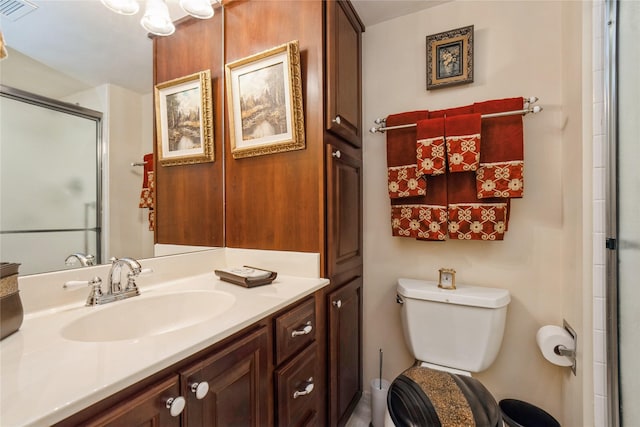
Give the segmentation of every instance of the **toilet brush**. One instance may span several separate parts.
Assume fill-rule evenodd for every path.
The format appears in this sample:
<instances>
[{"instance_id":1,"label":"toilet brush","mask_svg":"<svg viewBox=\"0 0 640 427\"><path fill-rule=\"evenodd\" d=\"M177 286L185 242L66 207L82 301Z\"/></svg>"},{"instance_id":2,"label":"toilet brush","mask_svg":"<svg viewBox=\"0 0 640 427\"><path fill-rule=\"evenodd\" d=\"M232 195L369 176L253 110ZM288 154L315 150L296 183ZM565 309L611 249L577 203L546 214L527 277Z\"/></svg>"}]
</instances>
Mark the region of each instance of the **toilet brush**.
<instances>
[{"instance_id":1,"label":"toilet brush","mask_svg":"<svg viewBox=\"0 0 640 427\"><path fill-rule=\"evenodd\" d=\"M383 356L383 352L381 348L379 350L379 380L378 385L380 390L382 390L382 370Z\"/></svg>"}]
</instances>

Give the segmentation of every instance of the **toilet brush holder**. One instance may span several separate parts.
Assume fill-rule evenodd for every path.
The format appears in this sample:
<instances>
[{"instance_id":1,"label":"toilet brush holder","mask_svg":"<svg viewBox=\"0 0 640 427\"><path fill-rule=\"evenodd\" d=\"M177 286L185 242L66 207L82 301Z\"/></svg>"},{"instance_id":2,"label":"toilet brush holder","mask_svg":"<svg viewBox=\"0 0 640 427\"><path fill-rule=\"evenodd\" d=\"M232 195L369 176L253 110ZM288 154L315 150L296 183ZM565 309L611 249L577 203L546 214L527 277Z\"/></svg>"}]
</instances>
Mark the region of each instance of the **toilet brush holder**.
<instances>
[{"instance_id":1,"label":"toilet brush holder","mask_svg":"<svg viewBox=\"0 0 640 427\"><path fill-rule=\"evenodd\" d=\"M387 396L390 385L390 382L384 379L376 378L371 381L371 414L372 418L371 425L374 427L383 427L384 423L387 406Z\"/></svg>"}]
</instances>

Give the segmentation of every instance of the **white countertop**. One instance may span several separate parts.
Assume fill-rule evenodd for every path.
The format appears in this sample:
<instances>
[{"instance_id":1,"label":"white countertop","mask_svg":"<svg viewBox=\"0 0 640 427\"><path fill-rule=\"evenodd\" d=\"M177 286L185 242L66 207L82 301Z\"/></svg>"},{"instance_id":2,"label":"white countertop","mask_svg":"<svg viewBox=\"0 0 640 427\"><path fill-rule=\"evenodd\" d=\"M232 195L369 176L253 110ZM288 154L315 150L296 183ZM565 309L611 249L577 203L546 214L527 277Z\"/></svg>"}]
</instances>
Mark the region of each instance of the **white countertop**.
<instances>
[{"instance_id":1,"label":"white countertop","mask_svg":"<svg viewBox=\"0 0 640 427\"><path fill-rule=\"evenodd\" d=\"M272 284L249 289L220 281L212 272L165 282L157 285L141 288L141 295L131 299L95 307L86 307L80 302L27 314L20 330L0 342L0 424L4 427L39 425L49 425L59 421L217 342L327 285L329 280L279 275ZM169 332L137 339L100 342L67 341L60 333L65 325L96 310L106 309L113 304L125 304L129 301L148 298L165 293L209 290L228 292L235 297L234 306L222 314L197 324ZM132 313L131 322L136 322L136 315Z\"/></svg>"}]
</instances>

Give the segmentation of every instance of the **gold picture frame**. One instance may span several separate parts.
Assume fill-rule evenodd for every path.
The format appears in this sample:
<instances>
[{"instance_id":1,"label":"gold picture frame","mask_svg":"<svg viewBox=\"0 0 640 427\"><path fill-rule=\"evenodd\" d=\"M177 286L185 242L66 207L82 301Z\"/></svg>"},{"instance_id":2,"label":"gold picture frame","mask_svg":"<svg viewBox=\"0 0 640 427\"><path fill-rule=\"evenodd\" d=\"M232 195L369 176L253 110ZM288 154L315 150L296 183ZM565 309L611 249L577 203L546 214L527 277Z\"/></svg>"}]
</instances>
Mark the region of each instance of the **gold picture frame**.
<instances>
[{"instance_id":1,"label":"gold picture frame","mask_svg":"<svg viewBox=\"0 0 640 427\"><path fill-rule=\"evenodd\" d=\"M210 69L155 85L154 95L156 120L158 161L161 166L168 166L201 163L214 161L213 106L211 91L211 78Z\"/></svg>"},{"instance_id":2,"label":"gold picture frame","mask_svg":"<svg viewBox=\"0 0 640 427\"><path fill-rule=\"evenodd\" d=\"M474 42L474 25L426 36L427 51L427 90L474 82L474 74L473 46Z\"/></svg>"},{"instance_id":3,"label":"gold picture frame","mask_svg":"<svg viewBox=\"0 0 640 427\"><path fill-rule=\"evenodd\" d=\"M305 149L305 141L301 76L299 44L296 40L225 65L225 74L229 120L229 131L231 152L234 159L278 153L288 151Z\"/></svg>"}]
</instances>

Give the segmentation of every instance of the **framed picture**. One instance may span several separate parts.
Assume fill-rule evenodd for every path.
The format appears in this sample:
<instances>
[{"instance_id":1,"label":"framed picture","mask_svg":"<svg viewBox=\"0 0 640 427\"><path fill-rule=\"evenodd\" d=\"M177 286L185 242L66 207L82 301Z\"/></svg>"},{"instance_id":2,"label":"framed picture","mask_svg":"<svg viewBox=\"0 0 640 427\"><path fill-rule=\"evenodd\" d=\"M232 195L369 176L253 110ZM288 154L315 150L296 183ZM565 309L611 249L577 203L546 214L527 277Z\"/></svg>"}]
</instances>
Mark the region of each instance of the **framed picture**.
<instances>
[{"instance_id":1,"label":"framed picture","mask_svg":"<svg viewBox=\"0 0 640 427\"><path fill-rule=\"evenodd\" d=\"M158 162L163 166L200 163L214 161L213 125L210 69L155 85L155 107L156 117Z\"/></svg>"},{"instance_id":2,"label":"framed picture","mask_svg":"<svg viewBox=\"0 0 640 427\"><path fill-rule=\"evenodd\" d=\"M473 43L474 25L432 35L426 36L427 52L427 90L436 89L448 86L463 84L473 82Z\"/></svg>"},{"instance_id":3,"label":"framed picture","mask_svg":"<svg viewBox=\"0 0 640 427\"><path fill-rule=\"evenodd\" d=\"M305 149L305 143L299 47L297 40L285 44L237 61L226 64L225 71L229 120L229 131L232 156L236 159L301 149Z\"/></svg>"}]
</instances>

